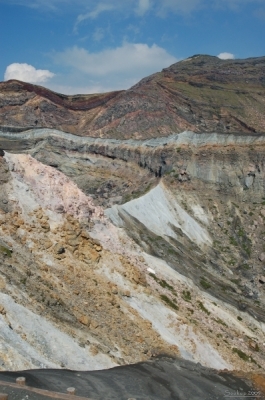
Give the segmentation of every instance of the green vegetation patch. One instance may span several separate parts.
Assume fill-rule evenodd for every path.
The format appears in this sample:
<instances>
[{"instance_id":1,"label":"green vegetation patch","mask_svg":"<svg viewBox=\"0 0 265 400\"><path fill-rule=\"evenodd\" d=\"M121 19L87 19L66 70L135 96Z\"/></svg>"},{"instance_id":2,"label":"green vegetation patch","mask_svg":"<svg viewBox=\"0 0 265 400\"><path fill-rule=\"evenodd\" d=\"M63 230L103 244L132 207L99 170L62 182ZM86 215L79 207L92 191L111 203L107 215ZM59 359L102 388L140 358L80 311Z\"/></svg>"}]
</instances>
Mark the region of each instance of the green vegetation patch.
<instances>
[{"instance_id":1,"label":"green vegetation patch","mask_svg":"<svg viewBox=\"0 0 265 400\"><path fill-rule=\"evenodd\" d=\"M238 244L234 237L230 236L229 238L230 240L230 244L236 246L238 246Z\"/></svg>"},{"instance_id":2,"label":"green vegetation patch","mask_svg":"<svg viewBox=\"0 0 265 400\"><path fill-rule=\"evenodd\" d=\"M210 288L211 288L211 284L204 278L201 278L200 283L202 287L206 290Z\"/></svg>"},{"instance_id":3,"label":"green vegetation patch","mask_svg":"<svg viewBox=\"0 0 265 400\"><path fill-rule=\"evenodd\" d=\"M202 302L198 301L199 308L208 315L210 315L210 311L204 306Z\"/></svg>"},{"instance_id":4,"label":"green vegetation patch","mask_svg":"<svg viewBox=\"0 0 265 400\"><path fill-rule=\"evenodd\" d=\"M241 350L236 348L234 348L232 349L233 353L235 353L243 360L247 362L251 362L256 364L257 365L258 365L256 361L250 356L245 353Z\"/></svg>"},{"instance_id":5,"label":"green vegetation patch","mask_svg":"<svg viewBox=\"0 0 265 400\"><path fill-rule=\"evenodd\" d=\"M251 253L251 249L248 245L247 247L247 244L243 244L242 247L248 256L250 257Z\"/></svg>"},{"instance_id":6,"label":"green vegetation patch","mask_svg":"<svg viewBox=\"0 0 265 400\"><path fill-rule=\"evenodd\" d=\"M161 287L166 288L173 291L174 290L173 286L172 286L169 284L164 280L160 280L159 282L160 286L163 286Z\"/></svg>"},{"instance_id":7,"label":"green vegetation patch","mask_svg":"<svg viewBox=\"0 0 265 400\"><path fill-rule=\"evenodd\" d=\"M242 267L243 269L248 270L250 269L250 266L247 264L243 264Z\"/></svg>"},{"instance_id":8,"label":"green vegetation patch","mask_svg":"<svg viewBox=\"0 0 265 400\"><path fill-rule=\"evenodd\" d=\"M216 319L214 319L216 323L217 322L219 324L224 325L222 326L228 327L228 326L222 319L218 318Z\"/></svg>"},{"instance_id":9,"label":"green vegetation patch","mask_svg":"<svg viewBox=\"0 0 265 400\"><path fill-rule=\"evenodd\" d=\"M190 291L187 290L186 292L185 289L182 293L182 297L185 301L190 302L191 300L191 295Z\"/></svg>"},{"instance_id":10,"label":"green vegetation patch","mask_svg":"<svg viewBox=\"0 0 265 400\"><path fill-rule=\"evenodd\" d=\"M173 301L170 299L165 295L160 295L160 298L168 305L172 308L176 310L179 310L179 308L177 304L176 305L176 301Z\"/></svg>"},{"instance_id":11,"label":"green vegetation patch","mask_svg":"<svg viewBox=\"0 0 265 400\"><path fill-rule=\"evenodd\" d=\"M151 273L148 274L163 288L165 288L171 291L176 295L177 295L177 294L174 289L174 287L169 284L164 280L160 280L155 274Z\"/></svg>"},{"instance_id":12,"label":"green vegetation patch","mask_svg":"<svg viewBox=\"0 0 265 400\"><path fill-rule=\"evenodd\" d=\"M0 253L2 253L8 256L9 257L13 256L12 255L12 250L11 250L5 246L1 245L0 246Z\"/></svg>"}]
</instances>

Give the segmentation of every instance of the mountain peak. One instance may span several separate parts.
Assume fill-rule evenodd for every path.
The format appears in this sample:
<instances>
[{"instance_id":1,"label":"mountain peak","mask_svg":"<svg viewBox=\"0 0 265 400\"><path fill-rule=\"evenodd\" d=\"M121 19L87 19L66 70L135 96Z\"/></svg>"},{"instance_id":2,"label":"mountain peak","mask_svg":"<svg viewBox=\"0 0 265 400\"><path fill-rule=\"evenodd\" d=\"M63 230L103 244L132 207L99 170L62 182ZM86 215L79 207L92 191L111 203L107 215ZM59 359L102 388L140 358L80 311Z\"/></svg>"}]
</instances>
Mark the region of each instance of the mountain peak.
<instances>
[{"instance_id":1,"label":"mountain peak","mask_svg":"<svg viewBox=\"0 0 265 400\"><path fill-rule=\"evenodd\" d=\"M0 84L0 91L5 93L0 102L1 106L0 125L6 126L8 121L13 127L41 127L54 128L78 135L98 137L110 137L120 139L127 139L131 138L142 139L164 136L188 130L196 132L242 133L265 132L265 106L264 102L265 90L265 57L233 60L222 60L215 56L199 54L180 61L159 72L145 78L128 90L102 94L69 96L58 94L42 87L14 80Z\"/></svg>"}]
</instances>

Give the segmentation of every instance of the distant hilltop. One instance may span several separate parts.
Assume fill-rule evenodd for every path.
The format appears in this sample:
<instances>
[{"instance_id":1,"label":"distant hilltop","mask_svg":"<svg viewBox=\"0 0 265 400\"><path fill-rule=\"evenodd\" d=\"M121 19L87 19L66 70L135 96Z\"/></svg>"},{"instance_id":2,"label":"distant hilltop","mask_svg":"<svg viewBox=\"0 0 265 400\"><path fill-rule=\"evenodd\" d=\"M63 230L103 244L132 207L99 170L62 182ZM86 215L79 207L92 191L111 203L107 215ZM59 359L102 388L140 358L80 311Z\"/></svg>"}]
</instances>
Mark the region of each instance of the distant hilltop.
<instances>
[{"instance_id":1,"label":"distant hilltop","mask_svg":"<svg viewBox=\"0 0 265 400\"><path fill-rule=\"evenodd\" d=\"M111 92L107 93L69 96L56 93L40 86L14 80L0 83L0 125L7 130L11 127L17 131L33 128L53 128L77 135L107 138L126 139L146 139L156 137L162 137L187 130L195 132L240 133L265 133L265 104L264 100L265 90L265 57L236 60L222 60L217 57L202 55L195 55L172 65L155 74L145 78L128 90Z\"/></svg>"}]
</instances>

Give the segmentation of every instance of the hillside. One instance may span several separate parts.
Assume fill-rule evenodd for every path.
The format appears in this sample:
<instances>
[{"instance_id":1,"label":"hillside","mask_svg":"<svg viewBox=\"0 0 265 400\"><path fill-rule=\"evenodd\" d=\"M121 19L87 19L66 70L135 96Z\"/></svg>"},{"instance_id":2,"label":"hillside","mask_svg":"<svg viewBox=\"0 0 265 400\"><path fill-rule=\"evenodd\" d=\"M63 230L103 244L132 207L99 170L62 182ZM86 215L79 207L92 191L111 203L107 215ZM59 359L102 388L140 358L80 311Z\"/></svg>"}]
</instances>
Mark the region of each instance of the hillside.
<instances>
[{"instance_id":1,"label":"hillside","mask_svg":"<svg viewBox=\"0 0 265 400\"><path fill-rule=\"evenodd\" d=\"M144 79L129 90L103 94L67 96L58 94L41 87L17 81L4 82L0 84L0 126L27 128L35 128L42 127L53 128L78 135L85 136L124 139L132 138L143 139L161 136L167 136L173 132L181 132L185 130L190 130L194 132L212 132L227 133L242 132L246 133L265 132L265 104L264 100L265 90L265 57L242 60L221 60L217 57L198 55L177 63L162 71Z\"/></svg>"},{"instance_id":2,"label":"hillside","mask_svg":"<svg viewBox=\"0 0 265 400\"><path fill-rule=\"evenodd\" d=\"M221 390L255 386L264 390L265 346L265 196L264 65L265 58L225 61L210 56L194 56L141 81L130 90L103 95L61 96L42 88L14 81L3 83L1 92L0 169L0 370L51 369L97 370L139 363L134 371L166 368L169 372L192 375L199 393L207 386L219 397ZM160 390L167 399L178 400L180 392L166 376L153 372L164 379ZM90 379L116 375L115 369L109 373L84 375L83 386ZM116 400L127 384L125 376L119 388L110 387ZM39 126L27 130L36 114L41 115ZM41 109L40 104L56 105L56 112ZM213 389L217 374L224 383ZM133 388L130 395L136 397L142 395ZM103 395L93 390L94 398L101 399ZM52 390L63 389L55 381ZM68 376L79 382L74 372ZM144 386L143 392L155 399ZM240 380L236 379L235 370L240 372ZM228 374L215 372L226 369ZM2 373L3 378L14 375Z\"/></svg>"}]
</instances>

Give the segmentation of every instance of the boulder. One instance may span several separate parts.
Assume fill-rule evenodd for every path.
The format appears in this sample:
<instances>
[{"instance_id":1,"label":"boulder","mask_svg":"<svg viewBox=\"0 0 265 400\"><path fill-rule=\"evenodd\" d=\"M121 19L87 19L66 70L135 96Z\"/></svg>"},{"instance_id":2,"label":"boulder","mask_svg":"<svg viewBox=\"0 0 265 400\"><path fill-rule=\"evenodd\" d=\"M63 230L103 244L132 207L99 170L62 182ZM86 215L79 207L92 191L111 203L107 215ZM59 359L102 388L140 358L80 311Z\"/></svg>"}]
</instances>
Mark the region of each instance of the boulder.
<instances>
[{"instance_id":1,"label":"boulder","mask_svg":"<svg viewBox=\"0 0 265 400\"><path fill-rule=\"evenodd\" d=\"M261 253L259 256L259 260L262 261L264 261L265 259L265 253Z\"/></svg>"},{"instance_id":2,"label":"boulder","mask_svg":"<svg viewBox=\"0 0 265 400\"><path fill-rule=\"evenodd\" d=\"M80 323L87 326L90 325L91 320L90 319L90 318L84 315L80 317L79 320Z\"/></svg>"}]
</instances>

